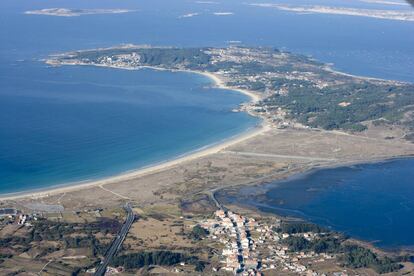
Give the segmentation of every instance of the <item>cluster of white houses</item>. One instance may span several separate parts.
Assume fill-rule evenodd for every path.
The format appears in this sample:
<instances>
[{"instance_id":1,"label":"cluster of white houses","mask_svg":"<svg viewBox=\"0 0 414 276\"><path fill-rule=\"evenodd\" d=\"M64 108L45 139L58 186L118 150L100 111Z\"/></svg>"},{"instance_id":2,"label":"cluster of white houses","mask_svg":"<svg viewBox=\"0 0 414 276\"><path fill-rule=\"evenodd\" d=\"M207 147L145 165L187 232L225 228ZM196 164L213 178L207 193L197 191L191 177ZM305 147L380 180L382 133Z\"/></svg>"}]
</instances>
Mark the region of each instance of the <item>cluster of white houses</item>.
<instances>
[{"instance_id":1,"label":"cluster of white houses","mask_svg":"<svg viewBox=\"0 0 414 276\"><path fill-rule=\"evenodd\" d=\"M140 61L141 57L135 52L133 52L129 54L124 54L109 56L103 56L98 58L97 63L106 66L112 67L129 68L134 68L140 65Z\"/></svg>"},{"instance_id":2,"label":"cluster of white houses","mask_svg":"<svg viewBox=\"0 0 414 276\"><path fill-rule=\"evenodd\" d=\"M273 270L297 273L299 275L311 275L313 276L322 275L308 268L305 264L310 262L315 263L334 258L334 256L323 254L317 254L313 252L291 252L288 247L284 245L282 241L290 236L289 234L276 232L274 228L280 225L280 220L276 220L273 225L259 222L252 218L245 217L230 211L219 210L215 212L215 218L203 220L199 225L209 231L209 238L219 242L224 245L221 254L222 270L229 271L239 275L260 275L267 270ZM295 234L295 236L299 235L309 240L315 239L317 233L307 233Z\"/></svg>"},{"instance_id":3,"label":"cluster of white houses","mask_svg":"<svg viewBox=\"0 0 414 276\"><path fill-rule=\"evenodd\" d=\"M200 226L210 231L210 238L217 240L225 246L222 252L222 261L225 265L221 269L245 275L262 275L259 271L260 263L255 252L256 246L255 241L252 239L250 231L257 225L254 219L248 219L245 217L230 211L219 210L215 212L216 218L203 221Z\"/></svg>"}]
</instances>

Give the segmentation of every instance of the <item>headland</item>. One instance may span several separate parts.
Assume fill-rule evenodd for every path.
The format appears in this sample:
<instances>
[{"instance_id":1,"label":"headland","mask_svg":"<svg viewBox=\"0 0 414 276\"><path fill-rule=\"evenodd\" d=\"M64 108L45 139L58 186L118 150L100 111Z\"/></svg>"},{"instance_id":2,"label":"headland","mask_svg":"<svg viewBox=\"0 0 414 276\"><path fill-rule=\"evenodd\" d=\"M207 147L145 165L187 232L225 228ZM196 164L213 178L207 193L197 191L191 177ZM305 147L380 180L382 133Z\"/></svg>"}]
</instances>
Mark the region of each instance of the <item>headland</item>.
<instances>
[{"instance_id":1,"label":"headland","mask_svg":"<svg viewBox=\"0 0 414 276\"><path fill-rule=\"evenodd\" d=\"M385 253L342 236L289 218L278 218L236 205L224 205L216 199L215 193L224 188L236 188L266 183L316 168L362 163L414 155L412 106L413 102L413 84L357 77L339 73L310 58L271 48L230 47L226 48L185 48L129 46L74 52L53 56L45 62L53 66L77 65L100 66L133 70L148 67L160 70L181 70L204 74L212 78L218 87L239 91L251 96L252 101L241 106L241 110L263 119L262 127L213 147L163 164L100 181L38 193L3 198L2 204L29 213L38 212L48 221L58 216L57 220L76 221L84 214L101 215L106 212L120 214L119 207L127 201L134 206L134 212L143 218L135 222L125 242L128 246L114 263L126 266L123 257L150 250L182 250L189 252L196 247L205 253L219 249L219 259L208 259L208 271L223 270L235 272L261 269L299 273L317 271L343 271L344 267L338 265L341 256L354 257L361 253L369 259L369 265L351 262L345 263L348 275L377 271L405 273L413 270L402 252L392 256L393 260L384 259ZM183 272L200 264L182 265ZM327 246L328 250L319 248L320 242ZM266 264L266 268L259 268L259 263ZM310 260L305 265L301 259ZM231 236L233 232L240 235Z\"/></svg>"}]
</instances>

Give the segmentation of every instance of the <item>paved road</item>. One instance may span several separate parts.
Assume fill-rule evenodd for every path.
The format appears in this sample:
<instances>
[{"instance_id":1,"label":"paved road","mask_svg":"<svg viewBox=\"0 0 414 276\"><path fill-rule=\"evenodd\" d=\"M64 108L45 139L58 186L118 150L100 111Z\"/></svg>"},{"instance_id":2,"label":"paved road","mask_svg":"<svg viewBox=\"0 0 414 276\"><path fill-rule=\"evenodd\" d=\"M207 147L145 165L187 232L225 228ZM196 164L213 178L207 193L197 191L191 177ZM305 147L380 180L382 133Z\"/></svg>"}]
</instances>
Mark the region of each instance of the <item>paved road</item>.
<instances>
[{"instance_id":1,"label":"paved road","mask_svg":"<svg viewBox=\"0 0 414 276\"><path fill-rule=\"evenodd\" d=\"M102 262L99 265L94 275L97 276L101 276L105 275L106 269L108 265L119 249L123 242L131 226L134 221L135 216L134 215L131 207L129 203L127 203L124 208L127 212L127 218L121 229L118 234L114 241L112 242L111 246L107 251Z\"/></svg>"},{"instance_id":2,"label":"paved road","mask_svg":"<svg viewBox=\"0 0 414 276\"><path fill-rule=\"evenodd\" d=\"M236 223L234 219L230 218L234 228L236 229L236 236L238 251L239 259L238 261L240 265L240 267L237 273L238 274L244 271L244 267L243 248L241 242L240 230ZM215 195L216 191L215 189L207 192L207 193L213 201L218 209L220 209L227 212L228 211L230 211L220 203L217 199Z\"/></svg>"},{"instance_id":3,"label":"paved road","mask_svg":"<svg viewBox=\"0 0 414 276\"><path fill-rule=\"evenodd\" d=\"M271 154L261 153L247 152L227 151L222 151L222 153L227 153L237 155L245 156L262 157L274 158L293 159L299 159L313 161L335 161L336 159L331 158L315 157L305 156L287 155Z\"/></svg>"},{"instance_id":4,"label":"paved road","mask_svg":"<svg viewBox=\"0 0 414 276\"><path fill-rule=\"evenodd\" d=\"M214 190L210 190L206 192L207 194L215 204L218 209L223 209L221 210L227 211L227 208L226 208L222 205L221 204L217 199L215 194L217 189L212 189ZM219 187L218 189L220 189Z\"/></svg>"}]
</instances>

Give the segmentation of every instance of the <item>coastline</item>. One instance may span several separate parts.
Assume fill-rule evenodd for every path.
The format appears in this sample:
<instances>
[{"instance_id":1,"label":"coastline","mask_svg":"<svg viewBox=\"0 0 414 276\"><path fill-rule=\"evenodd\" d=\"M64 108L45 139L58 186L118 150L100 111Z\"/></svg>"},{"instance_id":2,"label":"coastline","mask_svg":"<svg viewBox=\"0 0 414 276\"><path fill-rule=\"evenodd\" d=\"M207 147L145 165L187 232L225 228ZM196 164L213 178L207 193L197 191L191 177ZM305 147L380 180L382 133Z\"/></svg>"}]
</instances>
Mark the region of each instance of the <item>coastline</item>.
<instances>
[{"instance_id":1,"label":"coastline","mask_svg":"<svg viewBox=\"0 0 414 276\"><path fill-rule=\"evenodd\" d=\"M409 81L405 81L389 79L382 78L376 77L365 76L361 75L357 75L350 73L339 71L338 70L333 68L332 65L333 64L328 64L323 68L327 71L341 76L350 77L362 80L373 81L386 82L390 82L394 84L401 84L412 83Z\"/></svg>"},{"instance_id":2,"label":"coastline","mask_svg":"<svg viewBox=\"0 0 414 276\"><path fill-rule=\"evenodd\" d=\"M414 159L414 154L407 155L398 155L381 158L368 158L360 160L350 160L336 161L330 164L315 164L310 167L303 167L293 171L287 172L283 176L273 180L267 180L255 183L256 184L245 184L225 187L217 189L214 189L214 192L219 192L223 190L228 190L244 188L249 187L259 187L263 188L266 184L271 184L269 181L273 183L277 182L280 183L286 182L294 179L299 178L305 177L311 174L321 170L327 170L340 168L345 167L349 167L361 165L368 165L384 163L408 159Z\"/></svg>"},{"instance_id":3,"label":"coastline","mask_svg":"<svg viewBox=\"0 0 414 276\"><path fill-rule=\"evenodd\" d=\"M0 201L8 201L15 206L24 206L25 202L40 202L44 204L59 204L69 210L89 205L102 199L108 199L105 203L99 203L99 206L117 206L122 202L129 201L143 205L150 204L161 205L165 203L166 195L178 196L188 195L188 191L181 187L179 181L183 181L180 170L189 171L196 175L200 182L190 183L182 182L186 188L196 187L195 193L210 196L228 190L239 190L246 187L257 188L264 188L271 182L283 182L295 177L300 177L318 170L369 163L384 162L395 159L414 158L414 147L410 147L408 151L397 151L399 145L403 147L405 143L397 143L395 150L386 151L376 147L365 152L363 147L358 150L354 143L358 141L363 145L384 143L391 147L394 143L390 141L338 131L289 129L285 131L297 134L306 131L306 138L296 137L288 134L283 139L284 131L272 127L266 120L262 120L261 126L256 128L247 130L226 139L180 156L116 175L97 180L90 180L74 183L69 183L59 186L51 186L36 190L29 190L12 194L0 194ZM235 91L250 97L250 104L259 101L261 96L253 92L226 86L224 78L217 74L201 71L160 68L148 66L131 67L108 66L96 64L75 64L69 63L65 65L76 65L106 67L115 69L132 70L148 69L165 71L193 73L202 75L211 79L213 87ZM201 173L208 165L203 164L212 162L219 169L232 163L231 170L237 170L233 172L228 172L230 179L222 179L208 187L206 181L208 169ZM261 154L265 153L268 157L255 159L251 156L241 160L227 159L226 150L244 153ZM272 216L280 216L275 212L263 212L242 204L227 205L231 207L250 209L255 212ZM306 158L307 162L292 162L291 158L296 155ZM178 191L169 192L167 183L177 183ZM341 136L353 145L347 148L347 143L341 143ZM351 151L347 154L337 154L338 147L341 153ZM315 158L320 160L308 160L316 154ZM321 160L330 156L332 160ZM318 148L325 139L325 145ZM268 147L259 147L264 143ZM272 160L272 154L278 157ZM367 243L357 239L358 243ZM273 168L266 171L266 166ZM292 150L285 151L287 146ZM163 186L164 191L158 194ZM278 164L284 165L278 168ZM218 175L213 173L214 178ZM52 63L48 65L57 65Z\"/></svg>"},{"instance_id":4,"label":"coastline","mask_svg":"<svg viewBox=\"0 0 414 276\"><path fill-rule=\"evenodd\" d=\"M329 6L315 5L311 6L301 5L289 5L279 4L264 3L260 4L250 4L248 5L266 8L274 8L282 11L291 12L299 14L322 14L339 15L361 17L373 18L383 20L392 20L399 21L410 22L414 21L413 14L408 10L389 10L383 9L347 7L339 7Z\"/></svg>"},{"instance_id":5,"label":"coastline","mask_svg":"<svg viewBox=\"0 0 414 276\"><path fill-rule=\"evenodd\" d=\"M146 175L156 173L164 170L176 165L187 162L213 154L217 153L226 148L264 133L271 129L269 125L263 123L261 126L231 138L211 147L204 149L164 162L142 168L117 175L93 181L79 182L71 184L65 184L59 187L52 187L43 189L39 191L31 191L7 194L0 195L0 201L5 200L13 200L25 198L41 198L66 192L70 192L91 187L117 183L117 182L129 180Z\"/></svg>"},{"instance_id":6,"label":"coastline","mask_svg":"<svg viewBox=\"0 0 414 276\"><path fill-rule=\"evenodd\" d=\"M0 201L27 199L39 199L64 193L70 192L74 192L93 187L100 187L110 184L114 184L165 171L171 168L185 163L191 161L218 153L230 147L269 132L273 128L263 120L260 125L212 145L193 151L168 160L159 162L140 168L131 170L115 175L96 180L87 180L42 188L20 192L12 193L0 194ZM391 162L395 160L414 158L414 154L406 155L394 155L382 157L367 158L351 160L338 160L328 164L313 164L310 166L304 166L291 170L285 172L277 177L270 175L261 180L250 183L232 185L220 188L216 188L208 191L216 193L225 190L231 190L249 187L263 187L271 182L284 182L296 177L304 177L307 175L320 170L332 169L367 164L373 164L387 162ZM205 74L202 72L196 72L200 74ZM231 90L230 88L222 88Z\"/></svg>"},{"instance_id":7,"label":"coastline","mask_svg":"<svg viewBox=\"0 0 414 276\"><path fill-rule=\"evenodd\" d=\"M330 170L345 167L349 167L361 165L368 165L384 163L408 159L414 159L414 154L409 154L405 155L394 155L385 157L381 157L367 158L356 160L340 160L327 164L313 164L310 166L303 166L293 170L287 171L280 175L276 178L269 177L253 183L248 183L232 185L220 188L215 188L208 191L214 194L229 191L238 190L249 187L250 188L255 187L259 189L267 188L264 186L274 183L281 183L288 182L297 178L306 177L311 174L323 170ZM241 203L240 207L241 206L247 207Z\"/></svg>"},{"instance_id":8,"label":"coastline","mask_svg":"<svg viewBox=\"0 0 414 276\"><path fill-rule=\"evenodd\" d=\"M249 97L250 99L250 103L255 103L261 100L261 98L259 95L252 91L235 87L230 87L226 86L223 80L216 74L206 71L191 70L179 69L171 69L159 67L152 66L148 66L128 67L112 66L99 64L77 63L65 63L55 64L49 60L45 60L45 63L51 66L88 66L108 68L124 70L134 70L149 69L157 71L181 72L202 75L212 80L215 87L220 89L236 91ZM105 49L112 49L110 48L102 48Z\"/></svg>"},{"instance_id":9,"label":"coastline","mask_svg":"<svg viewBox=\"0 0 414 276\"><path fill-rule=\"evenodd\" d=\"M286 219L299 220L316 224L339 232L348 234L349 230L339 229L334 225L326 224L314 221L312 216L308 216L299 209L292 209L281 207L275 207L267 203L263 203L264 199L266 193L274 189L278 189L279 185L284 185L292 181L304 181L311 175L321 171L332 170L344 168L351 168L361 166L367 166L378 165L402 161L414 161L414 154L403 156L396 156L383 159L378 158L364 161L356 161L340 162L330 165L314 166L304 169L300 169L294 172L288 173L283 177L272 181L268 181L254 184L225 187L214 191L216 199L224 206L237 206L243 209L250 210L264 215L268 215L286 218ZM351 234L351 239L380 250L383 252L408 252L413 253L414 249L413 245L375 245L376 240L372 240L356 235ZM256 198L248 203L242 199L247 198ZM239 193L239 191L246 189L249 193ZM325 220L330 221L329 218Z\"/></svg>"},{"instance_id":10,"label":"coastline","mask_svg":"<svg viewBox=\"0 0 414 276\"><path fill-rule=\"evenodd\" d=\"M15 200L27 198L37 199L51 196L67 192L73 192L92 187L101 187L108 184L115 184L122 181L130 180L144 176L154 174L168 169L174 166L223 151L225 149L265 133L273 129L266 121L262 120L261 125L252 129L250 129L206 147L202 147L194 151L188 152L168 160L159 162L143 167L131 170L115 175L96 180L87 180L78 182L74 182L42 188L13 193L0 194L0 201L11 200ZM125 70L137 70L146 69L175 72L182 72L202 75L212 80L215 88L235 91L248 96L251 100L247 103L255 103L261 100L261 97L254 92L248 90L235 88L226 86L223 80L218 76L210 72L202 71L178 69L170 69L150 66L128 67L111 66L96 64L76 63L65 63L61 65L89 66L111 68ZM281 178L273 179L276 181L283 181L295 175L299 175L321 169L325 169L369 163L382 162L389 160L414 156L395 155L382 158L366 158L359 160L339 160L329 164L315 164L310 167L305 166L295 170L289 171ZM236 185L228 188L239 188L243 186L250 186L263 185L264 181L259 181L254 184L250 183L246 185ZM350 75L335 70L330 68L333 72L341 74ZM56 66L56 64L45 62L49 65Z\"/></svg>"},{"instance_id":11,"label":"coastline","mask_svg":"<svg viewBox=\"0 0 414 276\"><path fill-rule=\"evenodd\" d=\"M75 191L96 186L101 186L129 180L146 175L153 174L167 169L173 166L177 165L220 152L226 148L247 140L271 130L271 126L262 120L261 124L253 129L249 129L238 134L213 144L178 156L169 160L163 161L140 168L121 173L117 175L107 177L97 180L87 180L79 182L75 182L59 185L13 193L0 194L0 201L28 198L36 199L50 196L62 193ZM235 89L225 86L224 82L217 76L209 72L185 70L173 70L148 66L143 66L136 68L129 68L110 66L83 64L64 64L67 65L76 65L104 67L127 70L138 70L146 68L149 69L176 72L183 72L197 74L207 77L213 81L215 87L221 89L236 91L249 97L250 103L254 103L260 100L259 96L253 92L241 89Z\"/></svg>"},{"instance_id":12,"label":"coastline","mask_svg":"<svg viewBox=\"0 0 414 276\"><path fill-rule=\"evenodd\" d=\"M201 71L191 71L181 70L184 72L188 72L200 74L205 76L211 79L215 82L217 88L229 90L236 91L247 96L251 98L251 103L255 103L261 100L260 96L253 92L248 90L230 87L228 87L224 84L223 80L218 77L218 76L213 74L213 73Z\"/></svg>"},{"instance_id":13,"label":"coastline","mask_svg":"<svg viewBox=\"0 0 414 276\"><path fill-rule=\"evenodd\" d=\"M124 181L130 180L164 171L172 167L197 159L215 154L227 148L243 142L265 133L273 129L269 123L263 120L260 126L243 132L218 142L178 156L171 159L151 164L147 166L131 170L115 175L96 180L87 180L78 182L74 182L42 188L13 193L0 194L0 201L27 198L37 199L67 192L73 192L92 187L101 187L105 185L118 183ZM125 70L135 70L148 69L160 71L182 72L202 75L212 80L215 88L235 91L250 97L249 103L255 103L261 100L261 96L254 92L225 85L225 81L217 74L205 71L178 69L173 69L151 66L126 67L85 63L80 62L74 63L54 63L53 60L43 60L47 65L52 66L70 65L73 66L88 66L101 67ZM315 170L375 162L381 162L398 158L403 158L407 155L389 155L381 157L354 159L337 160L329 164L312 164L310 167L305 165L295 169L287 171L276 178L271 175L265 176L263 181L259 180L254 183L230 185L235 188L249 185L252 186L261 185L267 181L282 181L287 178ZM338 71L330 67L325 67L325 70L329 70L334 73L366 79L373 79L375 78L356 76ZM124 48L133 48L136 46L125 45ZM245 110L243 111L253 116L255 115ZM100 49L112 49L113 47Z\"/></svg>"}]
</instances>

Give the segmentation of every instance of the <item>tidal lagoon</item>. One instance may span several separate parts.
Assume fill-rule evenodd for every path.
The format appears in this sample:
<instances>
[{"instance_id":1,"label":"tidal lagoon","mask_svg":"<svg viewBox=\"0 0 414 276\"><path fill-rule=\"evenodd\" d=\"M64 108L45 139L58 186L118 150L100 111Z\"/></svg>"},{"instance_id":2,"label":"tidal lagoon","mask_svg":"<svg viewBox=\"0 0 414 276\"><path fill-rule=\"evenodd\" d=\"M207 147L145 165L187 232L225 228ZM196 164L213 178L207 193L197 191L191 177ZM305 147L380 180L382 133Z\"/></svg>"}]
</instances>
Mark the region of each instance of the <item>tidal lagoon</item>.
<instances>
[{"instance_id":1,"label":"tidal lagoon","mask_svg":"<svg viewBox=\"0 0 414 276\"><path fill-rule=\"evenodd\" d=\"M385 249L401 248L414 249L414 198L414 159L400 159L388 161L350 166L317 170L301 175L296 175L284 181L275 182L259 187L250 187L242 189L234 195L229 196L225 199L231 202L242 202L246 205L255 207L263 211L281 215L301 218L373 243ZM260 196L252 197L251 195L256 193L260 189Z\"/></svg>"}]
</instances>

